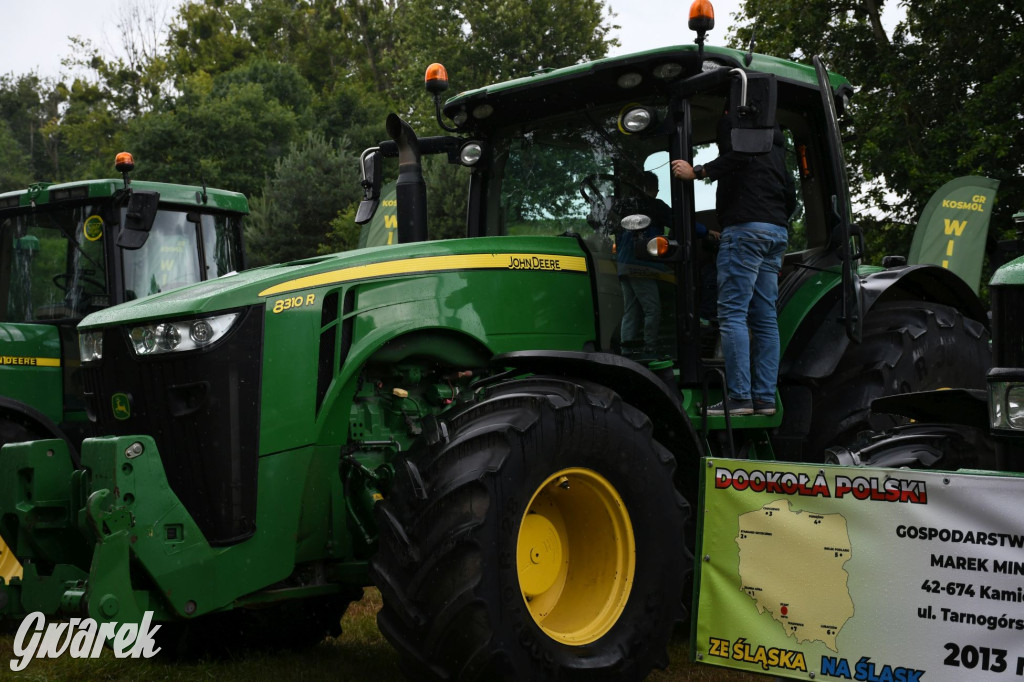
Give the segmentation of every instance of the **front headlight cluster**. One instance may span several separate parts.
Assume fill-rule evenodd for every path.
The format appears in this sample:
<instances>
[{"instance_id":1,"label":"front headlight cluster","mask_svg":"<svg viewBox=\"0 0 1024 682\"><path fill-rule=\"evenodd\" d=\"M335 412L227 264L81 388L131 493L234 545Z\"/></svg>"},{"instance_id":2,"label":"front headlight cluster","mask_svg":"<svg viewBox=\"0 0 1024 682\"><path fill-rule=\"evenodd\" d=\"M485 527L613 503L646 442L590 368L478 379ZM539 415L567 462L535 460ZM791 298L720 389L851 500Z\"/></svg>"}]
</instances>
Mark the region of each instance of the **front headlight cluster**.
<instances>
[{"instance_id":1,"label":"front headlight cluster","mask_svg":"<svg viewBox=\"0 0 1024 682\"><path fill-rule=\"evenodd\" d=\"M94 362L102 359L103 347L103 331L85 331L79 333L79 348L81 361L84 363Z\"/></svg>"},{"instance_id":2,"label":"front headlight cluster","mask_svg":"<svg viewBox=\"0 0 1024 682\"><path fill-rule=\"evenodd\" d=\"M210 345L226 335L240 315L237 312L201 318L146 323L129 329L129 338L136 355L153 355L171 352L180 352L199 349Z\"/></svg>"},{"instance_id":3,"label":"front headlight cluster","mask_svg":"<svg viewBox=\"0 0 1024 682\"><path fill-rule=\"evenodd\" d=\"M129 328L129 339L136 355L144 356L173 352L189 351L206 347L225 337L241 314L234 312L208 317L145 323ZM83 363L97 362L103 358L103 331L99 330L79 331L79 346L80 356Z\"/></svg>"},{"instance_id":4,"label":"front headlight cluster","mask_svg":"<svg viewBox=\"0 0 1024 682\"><path fill-rule=\"evenodd\" d=\"M999 429L1007 429L1024 430L1024 383L1005 381L989 381L989 399L990 421L992 428Z\"/></svg>"}]
</instances>

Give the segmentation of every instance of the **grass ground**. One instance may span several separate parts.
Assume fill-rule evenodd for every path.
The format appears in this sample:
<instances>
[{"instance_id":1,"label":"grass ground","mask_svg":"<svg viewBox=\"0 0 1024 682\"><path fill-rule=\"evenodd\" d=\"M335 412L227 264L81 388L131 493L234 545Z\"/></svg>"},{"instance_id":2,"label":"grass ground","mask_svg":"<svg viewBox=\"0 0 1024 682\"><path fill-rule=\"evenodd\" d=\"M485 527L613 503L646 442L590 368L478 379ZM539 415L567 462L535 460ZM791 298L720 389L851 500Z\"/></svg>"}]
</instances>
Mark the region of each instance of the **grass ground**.
<instances>
[{"instance_id":1,"label":"grass ground","mask_svg":"<svg viewBox=\"0 0 1024 682\"><path fill-rule=\"evenodd\" d=\"M116 659L108 649L97 659L74 660L68 657L32 661L25 670L17 673L11 672L8 661L13 657L14 635L0 636L0 679L26 682L123 680L170 681L215 680L219 682L279 682L285 680L309 681L332 680L342 682L406 682L397 666L394 652L376 628L375 615L380 606L380 595L371 588L362 601L350 606L343 619L343 635L301 652L273 653L253 652L237 658L193 663L169 662L158 656L150 660ZM673 640L670 650L671 663L667 671L656 671L648 678L650 682L728 682L763 681L769 678L695 664L690 661L687 638L680 632Z\"/></svg>"}]
</instances>

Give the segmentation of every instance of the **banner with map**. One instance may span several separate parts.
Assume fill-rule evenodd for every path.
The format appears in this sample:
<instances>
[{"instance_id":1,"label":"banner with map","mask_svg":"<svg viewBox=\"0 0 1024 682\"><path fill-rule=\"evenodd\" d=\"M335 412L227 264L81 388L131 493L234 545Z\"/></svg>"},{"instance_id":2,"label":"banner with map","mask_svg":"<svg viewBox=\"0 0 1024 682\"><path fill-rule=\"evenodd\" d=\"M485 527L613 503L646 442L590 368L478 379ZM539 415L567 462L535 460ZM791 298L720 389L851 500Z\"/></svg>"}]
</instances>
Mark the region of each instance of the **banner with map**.
<instances>
[{"instance_id":1,"label":"banner with map","mask_svg":"<svg viewBox=\"0 0 1024 682\"><path fill-rule=\"evenodd\" d=\"M780 677L821 680L841 679L874 682L1024 680L1024 505L1024 478L876 468L809 465L714 458L703 460L691 653L700 662Z\"/></svg>"}]
</instances>

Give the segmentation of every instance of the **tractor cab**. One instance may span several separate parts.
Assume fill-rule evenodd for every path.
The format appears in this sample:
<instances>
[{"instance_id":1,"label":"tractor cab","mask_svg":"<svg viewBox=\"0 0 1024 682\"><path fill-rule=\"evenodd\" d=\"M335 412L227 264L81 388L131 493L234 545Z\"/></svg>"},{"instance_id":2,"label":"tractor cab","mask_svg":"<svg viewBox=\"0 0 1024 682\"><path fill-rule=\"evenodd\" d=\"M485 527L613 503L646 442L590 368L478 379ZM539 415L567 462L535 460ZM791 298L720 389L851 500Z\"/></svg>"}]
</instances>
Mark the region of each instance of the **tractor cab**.
<instances>
[{"instance_id":1,"label":"tractor cab","mask_svg":"<svg viewBox=\"0 0 1024 682\"><path fill-rule=\"evenodd\" d=\"M17 323L71 321L108 306L212 278L243 268L240 221L244 211L224 209L209 201L210 193L182 187L178 192L155 183L122 184L115 180L95 180L57 185L37 184L26 190L0 195L0 321Z\"/></svg>"},{"instance_id":2,"label":"tractor cab","mask_svg":"<svg viewBox=\"0 0 1024 682\"><path fill-rule=\"evenodd\" d=\"M536 235L575 238L583 245L591 262L596 297L594 349L644 360L671 360L683 384L699 384L716 347L715 261L719 228L714 187L706 182L682 182L671 178L670 160L685 159L696 165L714 159L719 153L717 133L724 115L732 122L731 148L753 155L770 150L776 123L784 136L787 168L796 188L797 206L789 217L790 245L780 286L780 311L809 278L827 267L842 273L845 328L840 333L855 338L862 315L856 272L860 253L851 223L844 165L835 114L852 89L843 78L814 68L742 51L704 46L700 12L710 12L710 3L696 2L698 44L655 49L621 58L609 58L464 92L442 103L439 95L448 87L444 68L433 64L427 71L427 88L435 98L438 122L451 136L418 139L418 154L446 153L450 162L466 167L468 182L466 236ZM357 221L369 222L380 199L381 158L399 155L400 142L387 141L363 154L364 202ZM658 309L656 342L640 342L624 288L634 276ZM403 238L403 206L425 206L425 200L410 192L404 202L399 177L398 242L426 239L425 217L406 212ZM398 159L403 174L410 166Z\"/></svg>"},{"instance_id":3,"label":"tractor cab","mask_svg":"<svg viewBox=\"0 0 1024 682\"><path fill-rule=\"evenodd\" d=\"M244 269L241 222L249 207L242 194L200 187L129 180L128 173L135 165L128 153L120 154L116 166L123 178L32 185L28 189L0 194L0 354L14 359L0 366L0 424L13 421L32 425L31 433L67 433L76 441L86 423L76 326L88 313ZM14 436L0 437L0 442L17 439L20 429Z\"/></svg>"}]
</instances>

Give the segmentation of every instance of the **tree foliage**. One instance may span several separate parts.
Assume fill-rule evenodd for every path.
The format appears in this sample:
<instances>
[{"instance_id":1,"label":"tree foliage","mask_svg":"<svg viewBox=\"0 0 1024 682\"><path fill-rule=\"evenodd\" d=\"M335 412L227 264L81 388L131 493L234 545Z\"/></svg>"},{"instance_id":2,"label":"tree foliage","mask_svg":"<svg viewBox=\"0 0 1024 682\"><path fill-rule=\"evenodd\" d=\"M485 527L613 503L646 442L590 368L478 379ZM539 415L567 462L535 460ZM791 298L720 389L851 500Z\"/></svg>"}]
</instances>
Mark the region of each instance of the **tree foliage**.
<instances>
[{"instance_id":1,"label":"tree foliage","mask_svg":"<svg viewBox=\"0 0 1024 682\"><path fill-rule=\"evenodd\" d=\"M744 0L740 14L741 22L731 36L736 45L747 45L756 27L756 49L760 52L806 61L814 54L823 55L831 68L847 76L857 89L851 108L851 123L856 135L847 141L854 178L860 178L861 198L883 228L872 232L890 253L907 253L913 225L930 196L947 181L963 175L983 175L1001 181L993 221L993 233L1010 227L1010 215L1024 207L1024 64L1020 59L1024 45L1024 8L1019 3L991 0L964 3L950 0L828 0Z\"/></svg>"},{"instance_id":2,"label":"tree foliage","mask_svg":"<svg viewBox=\"0 0 1024 682\"><path fill-rule=\"evenodd\" d=\"M254 204L246 235L248 249L256 265L288 261L316 254L320 245L325 242L328 227L343 208L353 205L359 195L358 156L349 150L345 139L336 145L318 133L309 132L301 143L292 145L288 153L276 161L273 173L266 181L259 203Z\"/></svg>"}]
</instances>

